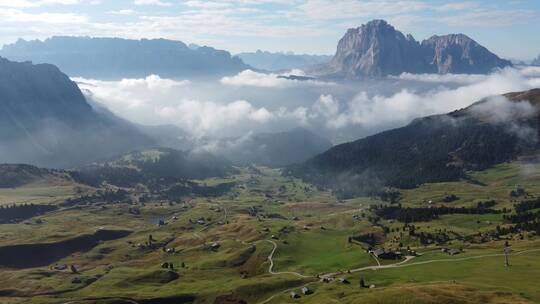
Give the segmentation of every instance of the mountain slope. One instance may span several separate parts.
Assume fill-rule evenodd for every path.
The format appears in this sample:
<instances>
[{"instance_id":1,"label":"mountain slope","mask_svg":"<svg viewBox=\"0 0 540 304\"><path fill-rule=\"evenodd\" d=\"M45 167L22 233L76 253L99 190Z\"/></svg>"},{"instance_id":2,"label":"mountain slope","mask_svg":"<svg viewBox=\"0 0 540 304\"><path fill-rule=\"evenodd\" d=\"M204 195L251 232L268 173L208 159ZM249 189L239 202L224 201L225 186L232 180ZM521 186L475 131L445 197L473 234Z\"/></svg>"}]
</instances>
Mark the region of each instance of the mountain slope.
<instances>
[{"instance_id":1,"label":"mountain slope","mask_svg":"<svg viewBox=\"0 0 540 304\"><path fill-rule=\"evenodd\" d=\"M34 166L22 164L0 164L0 188L14 188L26 185L35 182L40 182L44 181L51 182L70 182L71 178L67 172L58 170L52 170L40 168Z\"/></svg>"},{"instance_id":2,"label":"mountain slope","mask_svg":"<svg viewBox=\"0 0 540 304\"><path fill-rule=\"evenodd\" d=\"M457 35L434 36L420 43L415 40L411 35L405 35L383 20L374 20L357 28L349 29L338 44L336 53L329 64L319 66L310 71L317 75L329 77L346 78L377 77L400 74L404 72L413 73L487 73L496 68L506 67L512 65L509 61L501 59L494 54L465 35L461 34Z\"/></svg>"},{"instance_id":3,"label":"mountain slope","mask_svg":"<svg viewBox=\"0 0 540 304\"><path fill-rule=\"evenodd\" d=\"M0 117L0 162L36 164L47 167L63 167L76 165L83 162L154 144L152 140L129 124L97 113L88 103L76 84L72 81L55 66L47 64L16 63L0 58Z\"/></svg>"},{"instance_id":4,"label":"mountain slope","mask_svg":"<svg viewBox=\"0 0 540 304\"><path fill-rule=\"evenodd\" d=\"M78 168L74 174L79 181L90 185L97 186L105 181L108 183L124 187L132 187L139 183L167 184L190 179L204 179L210 177L223 177L234 171L229 162L223 159L215 157L207 153L194 153L166 148L153 148L143 150L135 151L117 156L104 161L100 161Z\"/></svg>"},{"instance_id":5,"label":"mountain slope","mask_svg":"<svg viewBox=\"0 0 540 304\"><path fill-rule=\"evenodd\" d=\"M227 141L222 141L216 149L218 153L237 164L242 165L254 164L272 167L281 167L302 162L330 148L333 144L326 139L302 128L297 128L289 131L276 133L259 133L238 139Z\"/></svg>"},{"instance_id":6,"label":"mountain slope","mask_svg":"<svg viewBox=\"0 0 540 304\"><path fill-rule=\"evenodd\" d=\"M328 186L343 194L377 191L382 187L389 186L408 188L424 183L456 180L466 177L465 170L480 170L534 151L539 148L540 89L525 92L513 93L487 99L476 103L467 108L442 115L437 115L416 119L407 126L387 131L349 143L339 145L300 165L290 167L287 173L321 185Z\"/></svg>"},{"instance_id":7,"label":"mountain slope","mask_svg":"<svg viewBox=\"0 0 540 304\"><path fill-rule=\"evenodd\" d=\"M53 37L43 41L35 40L30 41L20 40L13 44L5 45L0 52L0 56L3 56L11 60L22 61L30 60L36 63L52 63L69 75L101 79L139 78L154 74L164 77L177 78L230 75L241 71L250 68L237 57L231 57L230 53L209 47L190 48L182 42L162 39L154 39L132 40L116 38L60 37Z\"/></svg>"},{"instance_id":8,"label":"mountain slope","mask_svg":"<svg viewBox=\"0 0 540 304\"><path fill-rule=\"evenodd\" d=\"M296 69L302 68L314 65L326 63L330 61L332 57L325 55L309 55L303 54L281 53L274 53L257 50L256 52L248 53L241 53L237 55L240 58L247 64L256 68L265 70L274 71Z\"/></svg>"}]
</instances>

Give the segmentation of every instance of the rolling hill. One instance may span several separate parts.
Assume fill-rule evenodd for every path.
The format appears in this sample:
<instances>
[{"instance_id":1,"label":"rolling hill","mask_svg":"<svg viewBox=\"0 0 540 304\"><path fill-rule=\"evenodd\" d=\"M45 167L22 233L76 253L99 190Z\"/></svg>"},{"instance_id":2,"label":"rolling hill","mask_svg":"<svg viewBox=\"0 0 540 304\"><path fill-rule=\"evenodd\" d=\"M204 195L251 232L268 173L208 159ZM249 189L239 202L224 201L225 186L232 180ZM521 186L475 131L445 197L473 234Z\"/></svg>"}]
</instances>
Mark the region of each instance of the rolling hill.
<instances>
[{"instance_id":1,"label":"rolling hill","mask_svg":"<svg viewBox=\"0 0 540 304\"><path fill-rule=\"evenodd\" d=\"M518 157L535 153L539 147L539 128L540 88L524 92L511 93L482 100L468 107L447 114L431 116L417 119L406 126L384 132L352 142L338 145L300 165L289 167L286 173L320 185L329 187L343 194L363 193L377 191L386 186L405 188L412 188L424 183L432 182L451 181L467 178L466 170L482 170L496 164L512 160Z\"/></svg>"},{"instance_id":2,"label":"rolling hill","mask_svg":"<svg viewBox=\"0 0 540 304\"><path fill-rule=\"evenodd\" d=\"M187 152L166 148L152 148L127 153L114 157L77 168L74 174L77 180L83 183L95 186L99 185L103 182L123 187L132 187L140 183L149 183L166 185L180 181L192 179L202 179L212 177L223 177L234 171L229 162L206 153L195 153Z\"/></svg>"}]
</instances>

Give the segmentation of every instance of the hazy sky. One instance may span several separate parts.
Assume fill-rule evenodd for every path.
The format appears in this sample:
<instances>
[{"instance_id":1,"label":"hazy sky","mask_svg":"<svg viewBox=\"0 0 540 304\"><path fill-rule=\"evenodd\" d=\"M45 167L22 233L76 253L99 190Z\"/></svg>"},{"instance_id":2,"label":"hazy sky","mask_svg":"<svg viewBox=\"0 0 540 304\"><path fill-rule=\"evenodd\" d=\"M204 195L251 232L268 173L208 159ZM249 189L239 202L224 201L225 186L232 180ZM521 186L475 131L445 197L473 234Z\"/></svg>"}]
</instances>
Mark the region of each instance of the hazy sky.
<instances>
[{"instance_id":1,"label":"hazy sky","mask_svg":"<svg viewBox=\"0 0 540 304\"><path fill-rule=\"evenodd\" d=\"M228 50L234 53L259 49L273 51L293 51L299 53L333 54L338 40L349 27L356 27L374 18L385 19L404 32L413 34L416 39L421 40L431 35L462 32L467 34L499 55L509 58L530 59L540 54L540 0L493 0L459 1L437 0L406 0L400 1L380 0L217 0L211 1L185 0L0 0L0 44L13 42L18 38L44 38L54 35L116 36L134 38L169 38L191 43L204 44Z\"/></svg>"}]
</instances>

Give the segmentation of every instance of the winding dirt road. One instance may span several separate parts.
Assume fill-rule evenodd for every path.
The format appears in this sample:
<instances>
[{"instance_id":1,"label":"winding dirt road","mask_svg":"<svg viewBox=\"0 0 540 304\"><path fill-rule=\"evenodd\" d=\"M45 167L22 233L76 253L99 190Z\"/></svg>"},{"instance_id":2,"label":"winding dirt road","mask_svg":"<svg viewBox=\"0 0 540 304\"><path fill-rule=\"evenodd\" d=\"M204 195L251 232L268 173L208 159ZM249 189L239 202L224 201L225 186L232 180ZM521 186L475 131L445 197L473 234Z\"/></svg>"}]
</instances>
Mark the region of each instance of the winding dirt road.
<instances>
[{"instance_id":1,"label":"winding dirt road","mask_svg":"<svg viewBox=\"0 0 540 304\"><path fill-rule=\"evenodd\" d=\"M318 277L331 279L340 274L354 273L363 271L384 269L406 267L441 262L455 262L493 257L501 257L505 255L503 253L499 254L491 254L459 258L430 260L417 262L407 263L416 257L412 256L406 256L404 260L397 263L385 265L369 266L348 270L348 272L334 272L321 275ZM274 263L273 258L274 254L277 249L277 245L274 241L266 240L274 246L268 258L270 264L268 272L272 275L280 275L285 274L294 275L303 278L316 278L313 276L308 276L295 272L273 272ZM277 293L257 304L265 304L271 301L276 297L290 291L297 289L299 287L295 287ZM532 249L528 250L525 250L509 254L511 256L517 256L534 252L540 252L540 249ZM319 282L312 282L305 285L315 284Z\"/></svg>"}]
</instances>

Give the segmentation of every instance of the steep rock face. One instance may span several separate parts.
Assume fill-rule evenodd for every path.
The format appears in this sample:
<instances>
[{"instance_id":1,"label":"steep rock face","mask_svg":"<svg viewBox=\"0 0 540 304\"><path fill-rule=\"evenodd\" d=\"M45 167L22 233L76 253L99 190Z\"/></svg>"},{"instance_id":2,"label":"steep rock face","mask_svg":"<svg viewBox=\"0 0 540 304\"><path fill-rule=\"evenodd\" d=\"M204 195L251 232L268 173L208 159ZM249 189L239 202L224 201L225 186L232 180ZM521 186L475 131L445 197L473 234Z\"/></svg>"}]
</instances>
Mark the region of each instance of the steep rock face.
<instances>
[{"instance_id":1,"label":"steep rock face","mask_svg":"<svg viewBox=\"0 0 540 304\"><path fill-rule=\"evenodd\" d=\"M184 42L161 39L152 39L132 40L116 38L60 37L53 37L42 41L36 40L30 41L20 40L13 44L7 45L0 51L0 55L15 61L32 61L36 63L50 63L55 65L70 76L80 76L90 78L111 79L143 77L153 74L171 78L217 76L235 73L250 68L241 59L231 56L228 52L208 47L189 48Z\"/></svg>"},{"instance_id":2,"label":"steep rock face","mask_svg":"<svg viewBox=\"0 0 540 304\"><path fill-rule=\"evenodd\" d=\"M441 74L451 73L458 74L464 73L473 74L483 74L488 73L498 67L500 68L512 65L509 61L500 58L467 36L462 34L451 34L442 36L435 36L423 41L421 45L425 49L424 52L429 55L430 65L435 72Z\"/></svg>"},{"instance_id":3,"label":"steep rock face","mask_svg":"<svg viewBox=\"0 0 540 304\"><path fill-rule=\"evenodd\" d=\"M344 37L339 41L336 54L329 65L330 73L348 78L362 76L382 76L390 74L398 74L403 71L418 72L425 70L428 67L423 63L421 49L417 41L411 36L405 36L400 32L383 20L375 20L357 28L348 30Z\"/></svg>"},{"instance_id":4,"label":"steep rock face","mask_svg":"<svg viewBox=\"0 0 540 304\"><path fill-rule=\"evenodd\" d=\"M69 166L93 159L152 144L152 140L138 132L132 125L98 114L88 103L76 84L72 81L55 66L47 64L34 65L28 62L19 63L0 58L0 163L27 163L50 167L60 167Z\"/></svg>"},{"instance_id":5,"label":"steep rock face","mask_svg":"<svg viewBox=\"0 0 540 304\"><path fill-rule=\"evenodd\" d=\"M312 72L318 75L329 77L353 78L370 77L380 77L388 75L398 75L404 72L413 73L487 73L496 68L511 66L511 62L501 59L470 38L462 34L441 36L434 36L420 43L415 40L411 35L405 35L383 20L374 20L358 28L350 29L339 42L336 53L329 64L316 67Z\"/></svg>"}]
</instances>

